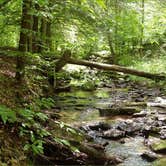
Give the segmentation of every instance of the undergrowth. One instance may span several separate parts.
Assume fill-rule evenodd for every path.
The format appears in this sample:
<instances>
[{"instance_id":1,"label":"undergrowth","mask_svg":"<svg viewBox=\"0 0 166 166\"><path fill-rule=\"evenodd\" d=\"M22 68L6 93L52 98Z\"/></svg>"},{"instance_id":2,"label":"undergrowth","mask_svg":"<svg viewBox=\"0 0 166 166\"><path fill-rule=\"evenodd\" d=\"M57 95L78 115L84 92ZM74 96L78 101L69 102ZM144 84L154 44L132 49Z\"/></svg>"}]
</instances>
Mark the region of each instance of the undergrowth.
<instances>
[{"instance_id":1,"label":"undergrowth","mask_svg":"<svg viewBox=\"0 0 166 166\"><path fill-rule=\"evenodd\" d=\"M34 103L30 105L27 105L27 107L22 109L13 109L9 108L4 105L0 105L0 115L1 123L3 123L3 126L15 126L14 132L16 132L15 134L19 136L17 137L23 140L23 150L26 154L31 153L35 156L35 155L44 154L44 150L45 138L49 138L54 141L58 144L65 146L73 152L79 152L79 148L78 150L77 147L73 146L68 139L58 134L56 130L51 130L49 125L49 121L52 121L46 114L40 111L42 107L42 109L50 109L54 104L54 103L53 99L49 98L43 98L40 100L38 100ZM54 120L53 123L60 130L65 130L65 132L69 133L74 136L74 135L78 135L82 138L82 134L77 131L66 124L57 120Z\"/></svg>"}]
</instances>

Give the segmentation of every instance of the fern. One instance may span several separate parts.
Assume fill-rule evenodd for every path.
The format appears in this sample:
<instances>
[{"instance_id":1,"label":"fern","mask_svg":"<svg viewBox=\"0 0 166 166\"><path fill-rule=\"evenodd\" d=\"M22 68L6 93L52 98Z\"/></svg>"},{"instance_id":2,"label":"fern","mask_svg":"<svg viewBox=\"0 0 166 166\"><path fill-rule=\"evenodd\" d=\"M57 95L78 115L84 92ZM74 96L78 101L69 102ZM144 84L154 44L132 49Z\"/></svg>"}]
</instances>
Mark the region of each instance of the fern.
<instances>
[{"instance_id":1,"label":"fern","mask_svg":"<svg viewBox=\"0 0 166 166\"><path fill-rule=\"evenodd\" d=\"M6 124L7 121L11 123L15 122L17 120L15 111L11 110L12 109L5 107L7 106L1 105L0 106L0 116L4 124Z\"/></svg>"}]
</instances>

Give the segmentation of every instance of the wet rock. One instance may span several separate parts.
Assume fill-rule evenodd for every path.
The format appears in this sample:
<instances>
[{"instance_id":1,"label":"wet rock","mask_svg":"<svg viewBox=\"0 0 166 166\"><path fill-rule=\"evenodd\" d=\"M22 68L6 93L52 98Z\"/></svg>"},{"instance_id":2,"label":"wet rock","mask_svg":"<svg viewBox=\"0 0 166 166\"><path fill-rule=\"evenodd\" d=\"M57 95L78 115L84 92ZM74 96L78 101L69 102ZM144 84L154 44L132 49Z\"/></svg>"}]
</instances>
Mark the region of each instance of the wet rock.
<instances>
[{"instance_id":1,"label":"wet rock","mask_svg":"<svg viewBox=\"0 0 166 166\"><path fill-rule=\"evenodd\" d=\"M122 144L126 143L125 142L125 139L123 138L118 141Z\"/></svg>"},{"instance_id":2,"label":"wet rock","mask_svg":"<svg viewBox=\"0 0 166 166\"><path fill-rule=\"evenodd\" d=\"M158 118L159 121L164 122L166 123L166 115L159 115Z\"/></svg>"},{"instance_id":3,"label":"wet rock","mask_svg":"<svg viewBox=\"0 0 166 166\"><path fill-rule=\"evenodd\" d=\"M154 161L154 160L158 159L158 155L156 153L149 151L147 151L142 154L141 155L142 158L150 162Z\"/></svg>"},{"instance_id":4,"label":"wet rock","mask_svg":"<svg viewBox=\"0 0 166 166\"><path fill-rule=\"evenodd\" d=\"M88 132L87 135L91 138L93 138L102 137L102 133L96 131L92 131L92 130Z\"/></svg>"},{"instance_id":5,"label":"wet rock","mask_svg":"<svg viewBox=\"0 0 166 166\"><path fill-rule=\"evenodd\" d=\"M156 134L161 135L159 134L160 132L160 128L158 127L152 126L150 131L151 135Z\"/></svg>"},{"instance_id":6,"label":"wet rock","mask_svg":"<svg viewBox=\"0 0 166 166\"><path fill-rule=\"evenodd\" d=\"M117 104L109 103L97 103L96 106L97 109L99 110L100 116L108 116L123 115L134 115L132 114L137 113L141 111L138 107L134 107L124 106L120 104L122 103L115 103Z\"/></svg>"},{"instance_id":7,"label":"wet rock","mask_svg":"<svg viewBox=\"0 0 166 166\"><path fill-rule=\"evenodd\" d=\"M126 132L115 129L112 129L105 131L102 136L104 138L113 139L117 139L121 138L125 136L125 133Z\"/></svg>"},{"instance_id":8,"label":"wet rock","mask_svg":"<svg viewBox=\"0 0 166 166\"><path fill-rule=\"evenodd\" d=\"M151 132L151 126L147 125L145 125L142 130L142 134L145 139L148 139Z\"/></svg>"},{"instance_id":9,"label":"wet rock","mask_svg":"<svg viewBox=\"0 0 166 166\"><path fill-rule=\"evenodd\" d=\"M159 132L161 140L162 139L166 139L166 128L161 128L160 132Z\"/></svg>"},{"instance_id":10,"label":"wet rock","mask_svg":"<svg viewBox=\"0 0 166 166\"><path fill-rule=\"evenodd\" d=\"M137 132L141 130L143 125L144 124L141 125L138 123L131 121L130 122L128 121L124 122L122 122L118 125L117 129L118 129L125 132L127 136L128 135L132 135L136 133L134 132Z\"/></svg>"},{"instance_id":11,"label":"wet rock","mask_svg":"<svg viewBox=\"0 0 166 166\"><path fill-rule=\"evenodd\" d=\"M160 138L162 139L166 139L166 130L162 130L161 132L160 130Z\"/></svg>"},{"instance_id":12,"label":"wet rock","mask_svg":"<svg viewBox=\"0 0 166 166\"><path fill-rule=\"evenodd\" d=\"M79 127L79 129L85 131L86 132L90 131L90 129L88 125L83 126Z\"/></svg>"},{"instance_id":13,"label":"wet rock","mask_svg":"<svg viewBox=\"0 0 166 166\"><path fill-rule=\"evenodd\" d=\"M82 125L80 129L84 130L85 131L95 130L98 131L104 131L109 129L112 127L108 124L103 122L94 122L96 123L91 123L87 125L83 126Z\"/></svg>"},{"instance_id":14,"label":"wet rock","mask_svg":"<svg viewBox=\"0 0 166 166\"><path fill-rule=\"evenodd\" d=\"M151 144L151 146L152 150L159 153L166 153L166 140L161 140L159 141Z\"/></svg>"},{"instance_id":15,"label":"wet rock","mask_svg":"<svg viewBox=\"0 0 166 166\"><path fill-rule=\"evenodd\" d=\"M89 128L92 130L98 130L96 131L107 130L111 128L112 127L108 124L103 122L99 122L94 124L89 125Z\"/></svg>"},{"instance_id":16,"label":"wet rock","mask_svg":"<svg viewBox=\"0 0 166 166\"><path fill-rule=\"evenodd\" d=\"M145 117L147 115L147 111L144 110L138 113L134 113L133 116L134 117Z\"/></svg>"}]
</instances>

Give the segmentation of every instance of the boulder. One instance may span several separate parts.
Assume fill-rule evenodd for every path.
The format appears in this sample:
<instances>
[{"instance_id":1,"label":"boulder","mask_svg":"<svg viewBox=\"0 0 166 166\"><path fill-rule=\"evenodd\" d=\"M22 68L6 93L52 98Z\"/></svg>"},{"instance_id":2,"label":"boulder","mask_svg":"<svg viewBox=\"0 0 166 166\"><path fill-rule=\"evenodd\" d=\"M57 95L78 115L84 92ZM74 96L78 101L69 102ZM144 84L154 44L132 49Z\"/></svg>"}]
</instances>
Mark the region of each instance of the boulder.
<instances>
[{"instance_id":1,"label":"boulder","mask_svg":"<svg viewBox=\"0 0 166 166\"><path fill-rule=\"evenodd\" d=\"M120 103L112 104L114 103L108 103L110 102L104 103L105 102L101 103L97 103L96 105L96 108L99 110L100 116L108 116L123 115L134 115L132 114L137 113L141 111L140 108L139 108L135 106L127 106Z\"/></svg>"}]
</instances>

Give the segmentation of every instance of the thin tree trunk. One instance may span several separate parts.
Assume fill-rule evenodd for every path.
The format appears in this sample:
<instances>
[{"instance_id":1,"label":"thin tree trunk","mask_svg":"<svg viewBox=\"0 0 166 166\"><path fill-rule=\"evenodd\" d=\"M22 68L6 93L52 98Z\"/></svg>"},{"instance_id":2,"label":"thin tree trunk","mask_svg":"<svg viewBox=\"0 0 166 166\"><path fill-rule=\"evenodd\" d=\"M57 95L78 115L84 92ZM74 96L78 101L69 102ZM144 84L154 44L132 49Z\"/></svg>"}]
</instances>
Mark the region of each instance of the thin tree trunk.
<instances>
[{"instance_id":1,"label":"thin tree trunk","mask_svg":"<svg viewBox=\"0 0 166 166\"><path fill-rule=\"evenodd\" d=\"M39 52L43 52L46 48L46 37L47 27L47 23L46 18L42 18L41 22L40 33L40 41Z\"/></svg>"},{"instance_id":2,"label":"thin tree trunk","mask_svg":"<svg viewBox=\"0 0 166 166\"><path fill-rule=\"evenodd\" d=\"M118 50L118 42L117 38L118 32L118 16L119 12L118 5L118 0L115 0L115 6L114 4L115 8L115 27L114 25L115 30L115 34L113 35L115 35L114 40L115 38L115 50L117 54Z\"/></svg>"},{"instance_id":3,"label":"thin tree trunk","mask_svg":"<svg viewBox=\"0 0 166 166\"><path fill-rule=\"evenodd\" d=\"M46 34L46 44L49 51L52 50L52 46L51 33L51 22L49 21L47 21Z\"/></svg>"},{"instance_id":4,"label":"thin tree trunk","mask_svg":"<svg viewBox=\"0 0 166 166\"><path fill-rule=\"evenodd\" d=\"M38 52L39 42L39 37L38 39L39 33L39 17L35 15L33 15L33 26L32 31L33 29L32 42L32 51L33 53L37 53ZM39 8L39 7L36 3L35 5L35 9L36 13L37 11Z\"/></svg>"},{"instance_id":5,"label":"thin tree trunk","mask_svg":"<svg viewBox=\"0 0 166 166\"><path fill-rule=\"evenodd\" d=\"M114 49L113 46L111 38L111 35L109 31L107 34L109 48L110 48L112 59L111 57L112 62L110 63L116 64L116 54Z\"/></svg>"},{"instance_id":6,"label":"thin tree trunk","mask_svg":"<svg viewBox=\"0 0 166 166\"><path fill-rule=\"evenodd\" d=\"M144 28L145 14L145 0L142 0L141 5L141 12L142 10L141 14L142 12L141 22L142 26L141 24L141 32L140 45L141 49L140 47L140 54L142 57L143 53L143 47L142 49L143 45L144 32Z\"/></svg>"},{"instance_id":7,"label":"thin tree trunk","mask_svg":"<svg viewBox=\"0 0 166 166\"><path fill-rule=\"evenodd\" d=\"M38 51L38 43L39 45L38 40L38 32L39 34L38 29L39 20L37 16L33 16L34 23L33 24L33 34L32 47L32 51L33 53L37 53Z\"/></svg>"}]
</instances>

